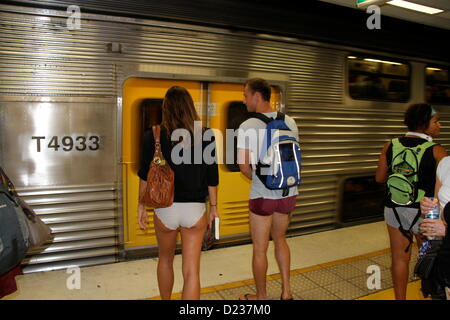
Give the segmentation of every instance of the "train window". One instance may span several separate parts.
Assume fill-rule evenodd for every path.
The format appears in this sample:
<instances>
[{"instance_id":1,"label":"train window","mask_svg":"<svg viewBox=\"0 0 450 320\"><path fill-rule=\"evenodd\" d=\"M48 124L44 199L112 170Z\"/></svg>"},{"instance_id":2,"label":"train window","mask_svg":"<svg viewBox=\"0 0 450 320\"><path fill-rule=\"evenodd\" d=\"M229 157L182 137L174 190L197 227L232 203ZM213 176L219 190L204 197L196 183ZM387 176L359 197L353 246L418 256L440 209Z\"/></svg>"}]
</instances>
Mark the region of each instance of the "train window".
<instances>
[{"instance_id":1,"label":"train window","mask_svg":"<svg viewBox=\"0 0 450 320\"><path fill-rule=\"evenodd\" d=\"M235 101L230 103L227 109L227 125L226 129L230 129L237 130L242 123L248 119L248 112L245 104L241 101ZM233 148L231 148L231 142L226 141L226 155L225 162L228 169L233 172L240 172L239 166L237 163L237 137L235 134L233 144ZM233 155L233 162L229 164L226 160L231 158ZM232 155L229 154L232 153Z\"/></svg>"},{"instance_id":2,"label":"train window","mask_svg":"<svg viewBox=\"0 0 450 320\"><path fill-rule=\"evenodd\" d=\"M145 99L141 102L141 106L142 124L141 123L142 135L148 127L149 128L154 125L161 124L162 120L162 107L163 99Z\"/></svg>"},{"instance_id":3,"label":"train window","mask_svg":"<svg viewBox=\"0 0 450 320\"><path fill-rule=\"evenodd\" d=\"M340 220L344 223L365 222L379 220L383 217L386 188L384 184L378 184L375 180L375 176L365 176L363 177L354 177L348 178L344 181L342 191L342 204L340 216Z\"/></svg>"},{"instance_id":4,"label":"train window","mask_svg":"<svg viewBox=\"0 0 450 320\"><path fill-rule=\"evenodd\" d=\"M410 72L408 64L388 59L384 60L366 57L348 56L349 94L353 99L366 100L378 100L385 101L404 102L409 99L409 92L410 82L409 78Z\"/></svg>"},{"instance_id":5,"label":"train window","mask_svg":"<svg viewBox=\"0 0 450 320\"><path fill-rule=\"evenodd\" d=\"M450 105L450 87L449 68L438 67L430 66L426 68L426 85L425 98L428 103L441 104L446 104Z\"/></svg>"}]
</instances>

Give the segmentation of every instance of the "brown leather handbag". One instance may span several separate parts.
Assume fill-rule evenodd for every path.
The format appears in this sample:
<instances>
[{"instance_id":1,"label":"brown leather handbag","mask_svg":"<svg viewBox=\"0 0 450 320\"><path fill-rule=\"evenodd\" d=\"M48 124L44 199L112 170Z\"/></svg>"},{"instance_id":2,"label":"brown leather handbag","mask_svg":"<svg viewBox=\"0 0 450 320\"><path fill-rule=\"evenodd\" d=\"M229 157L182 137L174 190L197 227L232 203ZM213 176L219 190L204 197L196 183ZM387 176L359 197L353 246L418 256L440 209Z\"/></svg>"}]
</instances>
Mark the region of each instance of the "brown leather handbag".
<instances>
[{"instance_id":1,"label":"brown leather handbag","mask_svg":"<svg viewBox=\"0 0 450 320\"><path fill-rule=\"evenodd\" d=\"M174 173L165 159L161 151L160 136L160 126L158 125L152 127L155 143L155 152L148 171L145 192L142 193L140 202L148 206L155 208L159 208L168 207L172 205L174 197Z\"/></svg>"}]
</instances>

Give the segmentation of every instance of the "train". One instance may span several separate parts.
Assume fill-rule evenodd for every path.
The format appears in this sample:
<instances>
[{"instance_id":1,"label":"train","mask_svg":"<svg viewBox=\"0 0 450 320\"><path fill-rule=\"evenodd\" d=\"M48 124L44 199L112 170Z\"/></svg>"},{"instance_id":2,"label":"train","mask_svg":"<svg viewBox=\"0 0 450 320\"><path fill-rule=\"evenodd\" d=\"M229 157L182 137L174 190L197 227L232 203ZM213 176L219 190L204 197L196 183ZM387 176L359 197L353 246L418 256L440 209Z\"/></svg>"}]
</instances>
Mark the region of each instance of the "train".
<instances>
[{"instance_id":1,"label":"train","mask_svg":"<svg viewBox=\"0 0 450 320\"><path fill-rule=\"evenodd\" d=\"M7 1L0 4L0 163L14 182L19 193L56 235L52 241L28 253L22 265L25 273L64 269L70 266L89 266L123 261L155 255L157 245L149 207L150 227L145 231L140 230L137 221L138 177L142 136L146 128L161 121L161 104L167 89L176 84L188 88L203 124L224 134L227 129L236 129L245 118L246 110L243 101L243 85L248 78L262 77L272 85L272 107L291 116L298 124L302 154L302 176L296 208L292 213L288 236L298 236L382 219L383 188L373 180L380 149L388 139L406 133L402 115L409 104L427 101L441 112L442 133L437 141L447 149L450 143L449 120L450 92L450 58L441 52L410 51L408 46L374 48L367 45L371 40L347 44L312 36L306 37L268 30L202 22L194 19L176 19L166 12L159 17L146 16L143 9L128 2L127 10L120 11L119 1L102 2L78 1ZM219 166L218 211L221 217L219 247L249 242L248 211L249 181L240 173L236 164L223 161ZM225 159L230 138L216 145L218 158ZM193 16L199 10L192 1L191 7Z\"/></svg>"}]
</instances>

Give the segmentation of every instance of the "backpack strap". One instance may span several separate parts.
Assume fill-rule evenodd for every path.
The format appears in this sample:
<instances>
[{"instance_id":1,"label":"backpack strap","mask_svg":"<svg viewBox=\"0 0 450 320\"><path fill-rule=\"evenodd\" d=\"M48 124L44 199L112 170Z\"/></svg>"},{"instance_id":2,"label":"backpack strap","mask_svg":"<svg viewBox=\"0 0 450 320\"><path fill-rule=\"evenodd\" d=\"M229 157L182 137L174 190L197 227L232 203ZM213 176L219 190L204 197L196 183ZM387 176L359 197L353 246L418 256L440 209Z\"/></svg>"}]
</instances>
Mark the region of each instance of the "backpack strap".
<instances>
[{"instance_id":1,"label":"backpack strap","mask_svg":"<svg viewBox=\"0 0 450 320\"><path fill-rule=\"evenodd\" d=\"M416 223L420 216L420 209L413 222L411 225L408 230L405 230L402 225L401 221L396 208L394 207L392 207L393 212L394 210L395 220L396 218L399 225L398 230L408 239L409 243L405 250L405 252L408 252L411 247L411 246L413 243L413 238L411 235L411 229L415 223Z\"/></svg>"},{"instance_id":2,"label":"backpack strap","mask_svg":"<svg viewBox=\"0 0 450 320\"><path fill-rule=\"evenodd\" d=\"M248 117L251 118L256 118L262 121L267 124L271 121L274 120L283 120L283 122L285 118L285 114L281 112L277 112L277 114L275 118L270 118L265 115L261 113L255 112L251 112Z\"/></svg>"},{"instance_id":3,"label":"backpack strap","mask_svg":"<svg viewBox=\"0 0 450 320\"><path fill-rule=\"evenodd\" d=\"M275 120L283 120L284 122L285 118L285 114L278 111Z\"/></svg>"},{"instance_id":4,"label":"backpack strap","mask_svg":"<svg viewBox=\"0 0 450 320\"><path fill-rule=\"evenodd\" d=\"M401 222L400 218L397 212L396 207L394 207L392 208L396 219L399 224L399 231L409 240L409 244L404 251L405 251L406 254L410 249L413 243L413 239L410 232L412 228L421 216L421 212L420 207L415 217L408 230L405 230L402 225Z\"/></svg>"},{"instance_id":5,"label":"backpack strap","mask_svg":"<svg viewBox=\"0 0 450 320\"><path fill-rule=\"evenodd\" d=\"M391 140L391 141L393 148L396 147L404 146L400 143L399 138L395 138Z\"/></svg>"},{"instance_id":6,"label":"backpack strap","mask_svg":"<svg viewBox=\"0 0 450 320\"><path fill-rule=\"evenodd\" d=\"M413 148L418 151L417 156L417 158L420 164L421 159L423 156L425 152L428 148L433 146L437 144L436 143L428 141L421 144Z\"/></svg>"},{"instance_id":7,"label":"backpack strap","mask_svg":"<svg viewBox=\"0 0 450 320\"><path fill-rule=\"evenodd\" d=\"M391 140L392 148L392 160L394 160L395 156L401 152L403 148L407 148L403 146L404 145L400 143L399 138L395 138ZM390 161L389 166L391 169L392 167L392 161Z\"/></svg>"},{"instance_id":8,"label":"backpack strap","mask_svg":"<svg viewBox=\"0 0 450 320\"><path fill-rule=\"evenodd\" d=\"M270 118L265 115L261 113L256 112L252 112L250 113L249 114L249 118L255 118L260 120L267 124L274 119L272 118Z\"/></svg>"},{"instance_id":9,"label":"backpack strap","mask_svg":"<svg viewBox=\"0 0 450 320\"><path fill-rule=\"evenodd\" d=\"M394 159L397 154L398 154L405 149L409 148L405 146L400 142L399 138L395 138L391 140L392 146L392 159Z\"/></svg>"}]
</instances>

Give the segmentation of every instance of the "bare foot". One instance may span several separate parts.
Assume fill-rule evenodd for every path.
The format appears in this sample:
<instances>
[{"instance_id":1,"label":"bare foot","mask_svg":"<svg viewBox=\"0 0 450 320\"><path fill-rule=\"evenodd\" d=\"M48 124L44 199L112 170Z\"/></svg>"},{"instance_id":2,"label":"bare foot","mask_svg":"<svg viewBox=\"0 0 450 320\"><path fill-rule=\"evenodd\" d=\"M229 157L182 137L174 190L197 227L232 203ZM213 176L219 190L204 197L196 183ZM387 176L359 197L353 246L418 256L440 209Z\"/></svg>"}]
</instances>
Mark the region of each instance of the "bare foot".
<instances>
[{"instance_id":1,"label":"bare foot","mask_svg":"<svg viewBox=\"0 0 450 320\"><path fill-rule=\"evenodd\" d=\"M241 295L239 298L239 300L256 300L256 295L246 293L246 294Z\"/></svg>"}]
</instances>

